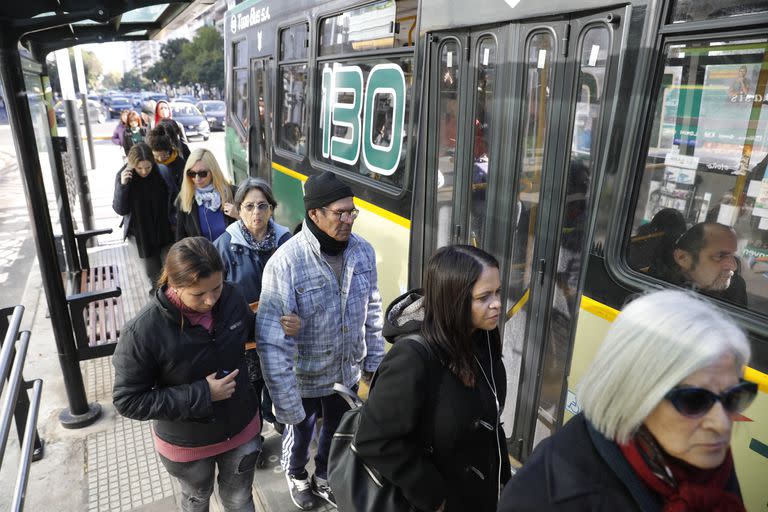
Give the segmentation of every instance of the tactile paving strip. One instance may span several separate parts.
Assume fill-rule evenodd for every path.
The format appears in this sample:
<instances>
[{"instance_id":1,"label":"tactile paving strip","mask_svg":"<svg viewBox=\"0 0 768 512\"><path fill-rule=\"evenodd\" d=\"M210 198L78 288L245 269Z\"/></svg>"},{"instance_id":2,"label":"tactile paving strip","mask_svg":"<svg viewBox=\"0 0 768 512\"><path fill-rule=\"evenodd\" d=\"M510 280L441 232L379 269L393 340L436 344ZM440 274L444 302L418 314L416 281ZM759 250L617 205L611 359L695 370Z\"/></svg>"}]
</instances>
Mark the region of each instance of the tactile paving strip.
<instances>
[{"instance_id":1,"label":"tactile paving strip","mask_svg":"<svg viewBox=\"0 0 768 512\"><path fill-rule=\"evenodd\" d=\"M88 484L88 511L128 511L173 496L174 492L170 477L155 453L149 422L141 422L117 416L115 428L110 431L92 434L87 437L85 461Z\"/></svg>"}]
</instances>

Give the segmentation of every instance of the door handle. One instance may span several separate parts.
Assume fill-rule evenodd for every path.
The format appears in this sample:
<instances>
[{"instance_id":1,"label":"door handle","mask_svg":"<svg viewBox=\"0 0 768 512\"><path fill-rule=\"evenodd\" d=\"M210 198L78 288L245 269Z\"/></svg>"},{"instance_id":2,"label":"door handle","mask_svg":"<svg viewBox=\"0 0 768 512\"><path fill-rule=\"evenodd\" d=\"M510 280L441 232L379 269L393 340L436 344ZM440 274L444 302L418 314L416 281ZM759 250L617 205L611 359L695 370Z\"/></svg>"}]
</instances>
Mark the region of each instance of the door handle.
<instances>
[{"instance_id":1,"label":"door handle","mask_svg":"<svg viewBox=\"0 0 768 512\"><path fill-rule=\"evenodd\" d=\"M538 263L538 267L537 271L539 276L539 284L543 286L544 277L546 270L546 262L544 259L540 259Z\"/></svg>"}]
</instances>

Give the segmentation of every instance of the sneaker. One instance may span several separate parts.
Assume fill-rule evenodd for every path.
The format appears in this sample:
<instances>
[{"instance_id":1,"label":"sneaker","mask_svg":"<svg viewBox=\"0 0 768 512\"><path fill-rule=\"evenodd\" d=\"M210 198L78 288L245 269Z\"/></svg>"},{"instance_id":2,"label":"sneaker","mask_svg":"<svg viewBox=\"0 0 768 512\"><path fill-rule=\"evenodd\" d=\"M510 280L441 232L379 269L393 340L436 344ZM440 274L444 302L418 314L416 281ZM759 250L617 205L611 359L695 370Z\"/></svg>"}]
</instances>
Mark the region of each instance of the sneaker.
<instances>
[{"instance_id":1,"label":"sneaker","mask_svg":"<svg viewBox=\"0 0 768 512\"><path fill-rule=\"evenodd\" d=\"M312 493L317 496L323 499L327 502L335 507L336 505L335 497L334 496L327 480L317 477L313 474L311 483L312 485Z\"/></svg>"},{"instance_id":2,"label":"sneaker","mask_svg":"<svg viewBox=\"0 0 768 512\"><path fill-rule=\"evenodd\" d=\"M300 478L290 475L286 472L286 476L292 501L300 510L310 510L316 507L316 501L311 488L311 484L308 477Z\"/></svg>"}]
</instances>

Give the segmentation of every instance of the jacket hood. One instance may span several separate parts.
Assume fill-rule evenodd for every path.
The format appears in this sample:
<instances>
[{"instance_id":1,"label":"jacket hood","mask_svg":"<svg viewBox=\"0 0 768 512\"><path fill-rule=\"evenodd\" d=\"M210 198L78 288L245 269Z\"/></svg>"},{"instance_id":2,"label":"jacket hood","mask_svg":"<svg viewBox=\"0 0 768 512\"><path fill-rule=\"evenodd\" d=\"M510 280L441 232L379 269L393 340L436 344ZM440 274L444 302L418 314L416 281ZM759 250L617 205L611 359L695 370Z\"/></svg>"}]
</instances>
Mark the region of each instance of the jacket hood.
<instances>
[{"instance_id":1,"label":"jacket hood","mask_svg":"<svg viewBox=\"0 0 768 512\"><path fill-rule=\"evenodd\" d=\"M250 249L250 245L246 242L239 225L239 221L234 221L226 229L226 233L230 234L230 244L243 246ZM276 241L279 241L285 234L289 232L289 228L276 223L273 219L269 219L269 223L275 231Z\"/></svg>"},{"instance_id":2,"label":"jacket hood","mask_svg":"<svg viewBox=\"0 0 768 512\"><path fill-rule=\"evenodd\" d=\"M418 332L424 319L424 299L422 289L415 289L407 292L394 300L388 307L386 311L384 324L382 333L388 342L393 343L401 336Z\"/></svg>"}]
</instances>

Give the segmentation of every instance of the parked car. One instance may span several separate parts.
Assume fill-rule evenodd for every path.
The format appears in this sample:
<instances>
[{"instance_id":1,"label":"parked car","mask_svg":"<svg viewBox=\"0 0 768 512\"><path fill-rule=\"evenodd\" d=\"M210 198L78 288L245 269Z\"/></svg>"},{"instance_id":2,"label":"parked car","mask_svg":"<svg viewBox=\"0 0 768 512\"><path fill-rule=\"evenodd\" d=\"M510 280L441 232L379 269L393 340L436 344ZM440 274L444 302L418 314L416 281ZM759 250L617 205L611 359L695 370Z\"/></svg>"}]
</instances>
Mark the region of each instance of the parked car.
<instances>
[{"instance_id":1,"label":"parked car","mask_svg":"<svg viewBox=\"0 0 768 512\"><path fill-rule=\"evenodd\" d=\"M171 102L172 118L182 124L188 138L194 136L201 136L205 142L210 138L210 126L207 120L197 108L193 104L186 102Z\"/></svg>"},{"instance_id":2,"label":"parked car","mask_svg":"<svg viewBox=\"0 0 768 512\"><path fill-rule=\"evenodd\" d=\"M87 100L89 117L91 122L101 124L105 122L106 118L106 112L103 106L97 101L91 100ZM54 109L57 124L66 124L64 103L60 101L55 104ZM82 102L78 99L79 115L80 124L84 122L84 114Z\"/></svg>"},{"instance_id":3,"label":"parked car","mask_svg":"<svg viewBox=\"0 0 768 512\"><path fill-rule=\"evenodd\" d=\"M109 103L109 110L110 118L114 118L119 117L121 112L124 110L130 110L134 108L131 102L127 97L123 96L113 96Z\"/></svg>"},{"instance_id":4,"label":"parked car","mask_svg":"<svg viewBox=\"0 0 768 512\"><path fill-rule=\"evenodd\" d=\"M181 95L174 98L174 101L185 102L191 103L193 104L197 102L198 101L194 96L188 95Z\"/></svg>"},{"instance_id":5,"label":"parked car","mask_svg":"<svg viewBox=\"0 0 768 512\"><path fill-rule=\"evenodd\" d=\"M198 102L196 106L203 114L209 123L211 130L224 130L225 124L225 104L223 101L215 100L211 100Z\"/></svg>"}]
</instances>

